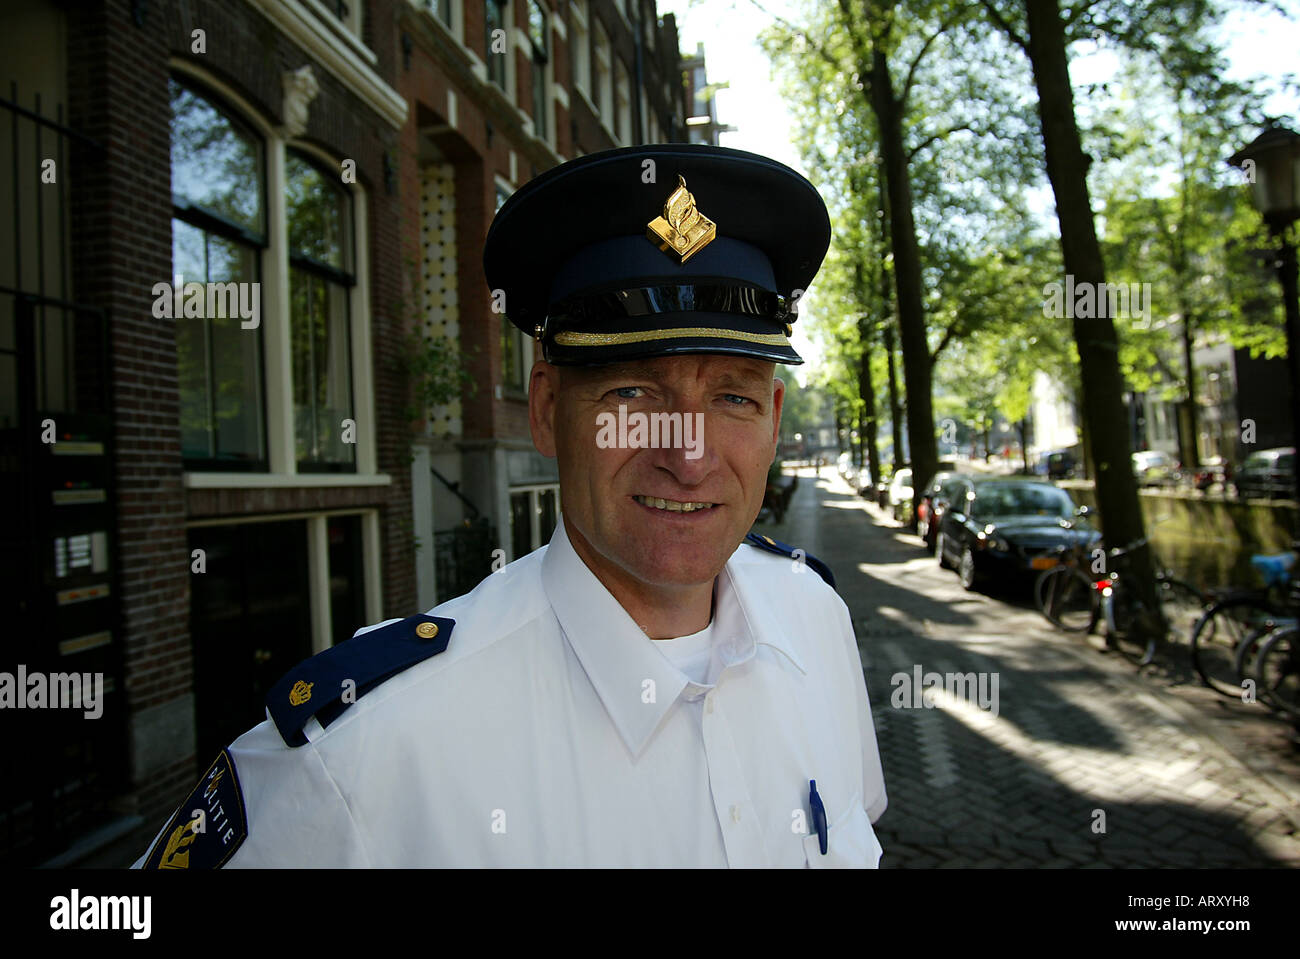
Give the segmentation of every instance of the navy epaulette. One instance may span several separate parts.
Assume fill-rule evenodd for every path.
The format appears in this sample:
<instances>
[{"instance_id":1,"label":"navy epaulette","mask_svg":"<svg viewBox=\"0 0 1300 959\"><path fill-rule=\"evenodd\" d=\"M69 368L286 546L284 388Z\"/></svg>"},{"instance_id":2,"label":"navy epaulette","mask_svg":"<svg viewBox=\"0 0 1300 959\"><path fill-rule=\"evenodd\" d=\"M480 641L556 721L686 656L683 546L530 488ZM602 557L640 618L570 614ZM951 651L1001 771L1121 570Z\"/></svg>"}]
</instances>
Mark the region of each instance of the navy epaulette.
<instances>
[{"instance_id":1,"label":"navy epaulette","mask_svg":"<svg viewBox=\"0 0 1300 959\"><path fill-rule=\"evenodd\" d=\"M454 620L420 614L348 639L300 663L282 677L268 692L266 706L286 745L297 747L309 742L302 730L313 715L325 728L361 696L394 675L445 650L454 626Z\"/></svg>"},{"instance_id":2,"label":"navy epaulette","mask_svg":"<svg viewBox=\"0 0 1300 959\"><path fill-rule=\"evenodd\" d=\"M796 557L796 548L775 540L767 536L751 532L745 538L744 542L769 552L793 558L804 563L815 570L828 585L835 589L835 579L829 567L822 561L800 549Z\"/></svg>"}]
</instances>

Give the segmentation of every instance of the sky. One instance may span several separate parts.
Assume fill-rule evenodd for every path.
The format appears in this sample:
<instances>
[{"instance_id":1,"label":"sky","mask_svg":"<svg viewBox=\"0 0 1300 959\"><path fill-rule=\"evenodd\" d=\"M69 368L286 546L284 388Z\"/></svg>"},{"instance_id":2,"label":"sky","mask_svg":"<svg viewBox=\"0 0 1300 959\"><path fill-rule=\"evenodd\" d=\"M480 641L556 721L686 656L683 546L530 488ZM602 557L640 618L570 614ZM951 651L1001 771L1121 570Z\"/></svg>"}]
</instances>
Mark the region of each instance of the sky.
<instances>
[{"instance_id":1,"label":"sky","mask_svg":"<svg viewBox=\"0 0 1300 959\"><path fill-rule=\"evenodd\" d=\"M754 38L772 19L750 0L658 0L658 14L675 13L682 53L691 53L703 42L709 81L731 84L717 93L716 112L720 122L738 128L721 136L721 145L770 156L806 174L794 146L796 135L772 75L771 65ZM1257 74L1274 80L1287 73L1300 72L1300 0L1278 0L1280 5L1292 11L1292 18L1243 7L1226 19L1225 46L1230 65L1229 78L1240 80ZM802 299L804 322L795 324L792 345L809 363L800 369L801 377L815 364L820 351L808 338L806 320L817 313L816 283ZM1103 80L1114 66L1103 56L1072 61L1072 79L1077 83ZM1300 126L1300 98L1272 97L1265 110L1274 116L1289 117L1292 126ZM797 6L786 0L759 0L764 9L795 20Z\"/></svg>"}]
</instances>

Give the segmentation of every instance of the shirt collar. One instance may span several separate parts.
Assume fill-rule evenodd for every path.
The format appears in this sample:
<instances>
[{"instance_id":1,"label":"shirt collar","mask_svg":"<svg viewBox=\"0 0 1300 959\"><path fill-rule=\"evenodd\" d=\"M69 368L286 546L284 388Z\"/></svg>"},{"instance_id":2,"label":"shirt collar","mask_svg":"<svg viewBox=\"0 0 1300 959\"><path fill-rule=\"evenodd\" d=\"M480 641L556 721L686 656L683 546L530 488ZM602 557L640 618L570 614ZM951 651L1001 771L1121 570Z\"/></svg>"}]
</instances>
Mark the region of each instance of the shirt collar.
<instances>
[{"instance_id":1,"label":"shirt collar","mask_svg":"<svg viewBox=\"0 0 1300 959\"><path fill-rule=\"evenodd\" d=\"M592 683L602 703L630 752L637 757L686 687L699 688L671 664L577 554L570 541L561 515L542 561L542 584L568 641ZM714 642L723 666L738 665L752 658L759 644L779 650L801 673L805 670L791 642L772 627L778 622L762 589L745 583L742 566L733 556L718 579Z\"/></svg>"}]
</instances>

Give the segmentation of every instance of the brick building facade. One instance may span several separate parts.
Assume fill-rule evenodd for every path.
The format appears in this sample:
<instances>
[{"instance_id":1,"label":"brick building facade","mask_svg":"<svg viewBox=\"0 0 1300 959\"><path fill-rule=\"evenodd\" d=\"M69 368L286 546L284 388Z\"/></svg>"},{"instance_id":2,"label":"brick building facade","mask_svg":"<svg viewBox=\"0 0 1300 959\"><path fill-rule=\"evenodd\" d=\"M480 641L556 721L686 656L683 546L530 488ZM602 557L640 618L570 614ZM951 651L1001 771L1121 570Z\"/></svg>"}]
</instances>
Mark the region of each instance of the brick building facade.
<instances>
[{"instance_id":1,"label":"brick building facade","mask_svg":"<svg viewBox=\"0 0 1300 959\"><path fill-rule=\"evenodd\" d=\"M131 860L219 747L261 718L264 690L296 661L351 635L358 626L428 608L489 572L483 550L501 549L512 559L546 541L559 510L555 470L529 442L525 388L533 347L495 312L481 271L481 247L495 210L525 180L567 158L614 146L686 138L675 23L638 0L372 0L339 5L316 0L12 1L0 29L0 168L18 187L0 202L0 384L0 492L25 520L6 531L3 611L22 639L0 669L99 670L107 676L101 720L3 713L6 784L0 792L0 862L120 864ZM428 371L413 340L454 347L469 376L459 397L425 411L411 393ZM225 285L255 302L255 313L220 311Z\"/></svg>"}]
</instances>

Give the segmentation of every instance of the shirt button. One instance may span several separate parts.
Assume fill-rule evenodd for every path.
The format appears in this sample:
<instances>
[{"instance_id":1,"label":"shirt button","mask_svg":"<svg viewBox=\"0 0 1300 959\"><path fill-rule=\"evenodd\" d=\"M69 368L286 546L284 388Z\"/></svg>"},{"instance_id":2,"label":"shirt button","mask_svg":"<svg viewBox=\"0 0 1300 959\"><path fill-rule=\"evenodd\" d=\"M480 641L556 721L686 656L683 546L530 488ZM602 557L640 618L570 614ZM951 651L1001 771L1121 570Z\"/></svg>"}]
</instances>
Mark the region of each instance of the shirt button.
<instances>
[{"instance_id":1,"label":"shirt button","mask_svg":"<svg viewBox=\"0 0 1300 959\"><path fill-rule=\"evenodd\" d=\"M733 804L730 808L730 812L733 823L739 823L741 820L741 810L739 805Z\"/></svg>"}]
</instances>

